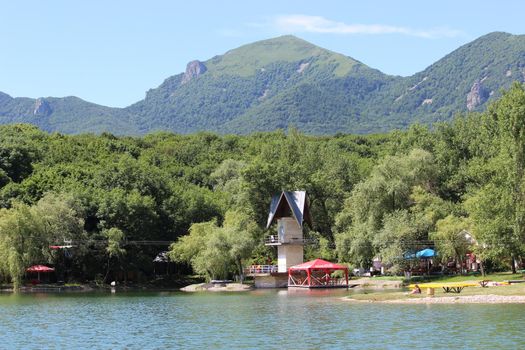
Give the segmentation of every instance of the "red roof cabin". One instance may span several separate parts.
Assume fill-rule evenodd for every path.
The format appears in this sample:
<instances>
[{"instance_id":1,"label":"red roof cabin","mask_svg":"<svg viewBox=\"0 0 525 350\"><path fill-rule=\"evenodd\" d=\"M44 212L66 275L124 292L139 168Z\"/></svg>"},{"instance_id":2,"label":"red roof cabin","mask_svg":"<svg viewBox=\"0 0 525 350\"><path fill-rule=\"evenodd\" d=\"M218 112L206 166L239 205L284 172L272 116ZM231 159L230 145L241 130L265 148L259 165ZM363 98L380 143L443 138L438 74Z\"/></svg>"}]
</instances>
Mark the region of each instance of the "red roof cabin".
<instances>
[{"instance_id":1,"label":"red roof cabin","mask_svg":"<svg viewBox=\"0 0 525 350\"><path fill-rule=\"evenodd\" d=\"M311 288L348 288L348 268L349 267L329 262L321 259L317 259L290 267L288 271L288 287ZM341 271L344 276L332 276L335 271Z\"/></svg>"}]
</instances>

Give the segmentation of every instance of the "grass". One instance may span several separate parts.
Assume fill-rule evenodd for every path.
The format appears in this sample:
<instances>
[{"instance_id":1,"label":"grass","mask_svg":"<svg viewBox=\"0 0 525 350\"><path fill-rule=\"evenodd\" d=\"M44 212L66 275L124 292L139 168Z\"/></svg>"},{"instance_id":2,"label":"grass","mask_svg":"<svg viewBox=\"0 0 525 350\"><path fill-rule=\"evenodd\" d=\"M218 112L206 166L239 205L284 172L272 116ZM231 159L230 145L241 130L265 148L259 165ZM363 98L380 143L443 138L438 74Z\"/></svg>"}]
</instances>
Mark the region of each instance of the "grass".
<instances>
[{"instance_id":1,"label":"grass","mask_svg":"<svg viewBox=\"0 0 525 350\"><path fill-rule=\"evenodd\" d=\"M450 276L443 276L439 275L433 276L413 276L409 281L402 276L376 276L370 278L373 280L403 281L408 284L430 282L441 282L445 283L452 282L477 281L482 280L489 280L493 281L500 282L508 280L520 280L524 279L524 274L513 274L509 272L502 272L498 273L487 274L484 278L481 274L458 275ZM353 279L358 279L362 277L353 277Z\"/></svg>"},{"instance_id":2,"label":"grass","mask_svg":"<svg viewBox=\"0 0 525 350\"><path fill-rule=\"evenodd\" d=\"M397 281L403 281L406 279L402 276L373 276L375 277L370 277L374 280L380 280ZM358 277L354 279L357 279L362 277Z\"/></svg>"},{"instance_id":3,"label":"grass","mask_svg":"<svg viewBox=\"0 0 525 350\"><path fill-rule=\"evenodd\" d=\"M505 286L492 286L484 288L480 287L465 287L462 292L458 294L454 293L446 293L440 288L435 288L435 297L452 297L463 296L486 295L499 295L504 296L525 295L525 283L521 283ZM395 291L370 291L356 292L350 296L351 299L367 301L383 301L399 299L416 298L422 298L427 297L426 289L423 289L422 294L417 295L411 294L407 294L408 289ZM448 276L430 279L427 281L446 283L453 282L478 281L484 279L499 282L507 280L523 280L523 274L499 273L495 273L482 277L481 275L453 276ZM386 277L373 277L376 278L386 279ZM412 280L412 283L416 282ZM417 282L423 282L419 280Z\"/></svg>"},{"instance_id":4,"label":"grass","mask_svg":"<svg viewBox=\"0 0 525 350\"><path fill-rule=\"evenodd\" d=\"M521 280L524 278L523 274L514 274L507 272L500 273L496 273L488 274L484 277L480 274L470 275L442 276L415 276L419 278L412 278L409 283L438 282L459 282L470 281L489 280L499 282L507 280Z\"/></svg>"},{"instance_id":5,"label":"grass","mask_svg":"<svg viewBox=\"0 0 525 350\"><path fill-rule=\"evenodd\" d=\"M464 276L460 275L456 276L448 276L436 281L443 282L460 282L474 280L488 280L495 281L499 282L507 280L523 280L523 274L501 273L492 273L494 274L489 274L484 277L481 275L468 275Z\"/></svg>"}]
</instances>

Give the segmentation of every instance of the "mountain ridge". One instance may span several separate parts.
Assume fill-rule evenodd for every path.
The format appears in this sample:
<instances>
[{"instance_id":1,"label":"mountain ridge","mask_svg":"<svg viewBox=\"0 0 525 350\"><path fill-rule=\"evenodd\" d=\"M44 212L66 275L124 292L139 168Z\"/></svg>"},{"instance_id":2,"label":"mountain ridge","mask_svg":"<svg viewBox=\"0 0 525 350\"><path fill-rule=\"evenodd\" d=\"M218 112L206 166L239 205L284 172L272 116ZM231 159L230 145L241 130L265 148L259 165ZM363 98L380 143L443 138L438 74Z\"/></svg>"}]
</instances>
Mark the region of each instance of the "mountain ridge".
<instances>
[{"instance_id":1,"label":"mountain ridge","mask_svg":"<svg viewBox=\"0 0 525 350\"><path fill-rule=\"evenodd\" d=\"M204 61L189 61L186 71L166 78L158 87L148 90L144 99L124 108L115 108L98 105L73 96L61 98L50 97L34 99L10 96L0 92L0 123L26 122L35 124L45 130L67 133L104 132L135 135L160 130L188 133L200 131L213 131L223 133L249 133L255 131L268 131L293 126L307 133L316 134L385 132L392 129L405 128L413 122L428 124L449 120L455 113L482 110L488 101L496 97L515 80L525 82L525 36L494 31L456 49L422 71L406 77L388 75L350 57L320 47L294 36L287 35L246 44Z\"/></svg>"}]
</instances>

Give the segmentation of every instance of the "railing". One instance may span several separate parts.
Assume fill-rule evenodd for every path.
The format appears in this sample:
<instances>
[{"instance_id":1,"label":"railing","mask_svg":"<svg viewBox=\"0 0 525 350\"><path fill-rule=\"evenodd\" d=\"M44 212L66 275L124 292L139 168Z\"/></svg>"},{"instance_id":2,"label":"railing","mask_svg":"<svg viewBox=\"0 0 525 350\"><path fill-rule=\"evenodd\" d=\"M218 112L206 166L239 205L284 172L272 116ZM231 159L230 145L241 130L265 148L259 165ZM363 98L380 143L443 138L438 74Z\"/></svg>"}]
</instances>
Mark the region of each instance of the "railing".
<instances>
[{"instance_id":1,"label":"railing","mask_svg":"<svg viewBox=\"0 0 525 350\"><path fill-rule=\"evenodd\" d=\"M307 276L299 276L293 274L289 276L289 286L297 286L301 287L305 286L314 287L325 287L344 286L348 286L346 278L335 277L331 277L328 275L321 277L311 276L309 285Z\"/></svg>"},{"instance_id":2,"label":"railing","mask_svg":"<svg viewBox=\"0 0 525 350\"><path fill-rule=\"evenodd\" d=\"M264 274L275 273L279 270L277 265L252 265L249 267L245 268L245 274Z\"/></svg>"},{"instance_id":3,"label":"railing","mask_svg":"<svg viewBox=\"0 0 525 350\"><path fill-rule=\"evenodd\" d=\"M299 245L312 244L316 244L317 240L316 239L308 238L295 238L283 239L277 236L271 235L266 237L265 236L264 243L266 245L270 245L295 244Z\"/></svg>"},{"instance_id":4,"label":"railing","mask_svg":"<svg viewBox=\"0 0 525 350\"><path fill-rule=\"evenodd\" d=\"M320 281L320 284L316 284L316 285L325 286L334 286L347 285L347 283L346 278L331 278L331 279L324 281Z\"/></svg>"}]
</instances>

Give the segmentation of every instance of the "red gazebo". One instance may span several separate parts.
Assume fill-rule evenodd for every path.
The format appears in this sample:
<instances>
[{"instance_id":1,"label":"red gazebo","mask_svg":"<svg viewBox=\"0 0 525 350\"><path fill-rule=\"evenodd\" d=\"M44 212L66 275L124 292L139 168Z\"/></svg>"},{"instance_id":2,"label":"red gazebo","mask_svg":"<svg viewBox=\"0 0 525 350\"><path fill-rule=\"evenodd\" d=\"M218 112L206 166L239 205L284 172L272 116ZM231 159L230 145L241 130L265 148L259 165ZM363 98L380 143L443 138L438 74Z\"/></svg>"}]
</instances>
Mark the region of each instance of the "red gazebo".
<instances>
[{"instance_id":1,"label":"red gazebo","mask_svg":"<svg viewBox=\"0 0 525 350\"><path fill-rule=\"evenodd\" d=\"M348 268L349 267L329 262L321 259L317 259L290 267L288 271L288 287L317 288L348 288ZM340 277L332 277L332 273L336 271L344 271L344 278Z\"/></svg>"}]
</instances>

